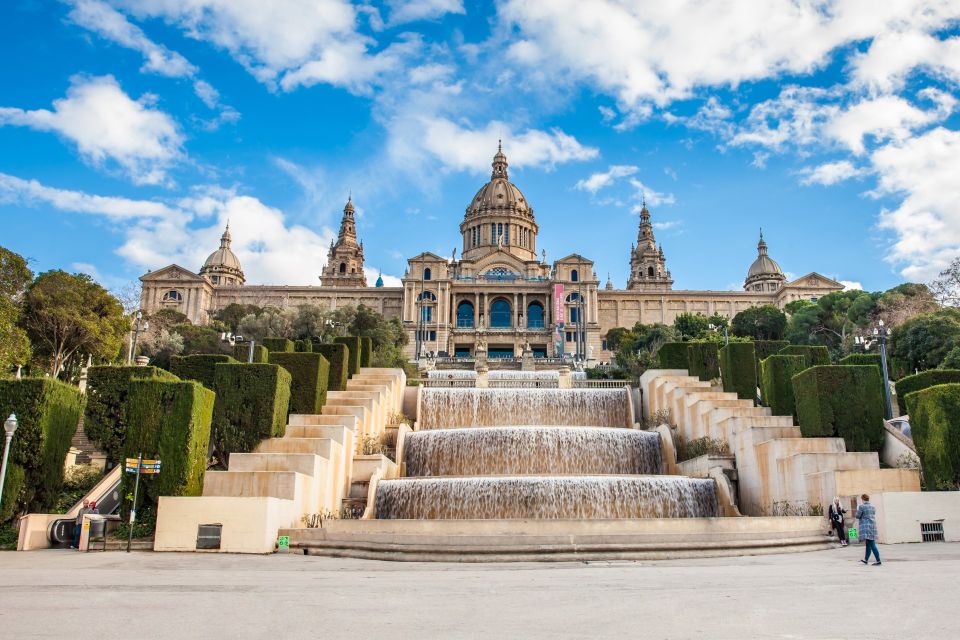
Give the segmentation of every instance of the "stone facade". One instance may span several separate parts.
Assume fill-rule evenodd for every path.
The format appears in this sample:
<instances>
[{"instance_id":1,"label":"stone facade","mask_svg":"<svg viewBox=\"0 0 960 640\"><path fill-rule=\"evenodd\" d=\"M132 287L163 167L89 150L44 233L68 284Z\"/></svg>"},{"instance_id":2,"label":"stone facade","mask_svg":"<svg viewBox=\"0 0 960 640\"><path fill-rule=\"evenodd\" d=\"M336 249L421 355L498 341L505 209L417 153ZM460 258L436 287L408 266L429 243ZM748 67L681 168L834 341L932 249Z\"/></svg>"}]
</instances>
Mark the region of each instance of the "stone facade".
<instances>
[{"instance_id":1,"label":"stone facade","mask_svg":"<svg viewBox=\"0 0 960 640\"><path fill-rule=\"evenodd\" d=\"M548 263L545 251L537 247L538 228L533 209L522 192L509 180L508 161L501 148L493 158L491 178L470 201L460 226L462 250L448 258L425 252L409 259L401 287L367 287L363 271L363 245L357 241L352 200L345 207L338 240L331 247L320 286L245 286L239 262L229 248L229 229L199 275L175 264L143 276L142 308L147 314L166 307L183 312L195 323L204 324L217 311L232 303L286 308L308 303L330 309L363 304L402 322L409 336L408 355L431 352L470 356L483 344L490 357L517 356L528 347L535 357L577 353L589 359L607 360L611 355L605 348L605 333L615 327L630 327L637 323L671 323L681 313L721 314L730 317L749 307L771 303L781 308L795 299L814 299L843 287L840 283L814 272L788 283L778 264L770 258L761 234L757 258L749 269L743 291L698 291L674 290L662 247L656 245L649 209L642 207L637 242L630 252L631 273L626 290L614 289L611 282L601 289L592 260L576 253Z\"/></svg>"}]
</instances>

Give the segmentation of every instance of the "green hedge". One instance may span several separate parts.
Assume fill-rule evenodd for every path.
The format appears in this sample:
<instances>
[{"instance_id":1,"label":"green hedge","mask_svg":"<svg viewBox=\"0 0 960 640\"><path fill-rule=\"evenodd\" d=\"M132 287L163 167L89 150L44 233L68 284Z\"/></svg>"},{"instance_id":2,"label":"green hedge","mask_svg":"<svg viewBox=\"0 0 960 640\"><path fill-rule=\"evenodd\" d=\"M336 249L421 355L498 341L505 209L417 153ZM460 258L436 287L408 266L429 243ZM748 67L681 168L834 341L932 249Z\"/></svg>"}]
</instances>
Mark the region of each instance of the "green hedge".
<instances>
[{"instance_id":1,"label":"green hedge","mask_svg":"<svg viewBox=\"0 0 960 640\"><path fill-rule=\"evenodd\" d=\"M661 368L671 370L689 370L688 343L678 342L674 343L666 343L661 346L658 353Z\"/></svg>"},{"instance_id":2,"label":"green hedge","mask_svg":"<svg viewBox=\"0 0 960 640\"><path fill-rule=\"evenodd\" d=\"M925 486L930 489L957 488L960 477L960 384L955 383L932 386L906 394L905 398L909 411L912 435L922 466Z\"/></svg>"},{"instance_id":3,"label":"green hedge","mask_svg":"<svg viewBox=\"0 0 960 640\"><path fill-rule=\"evenodd\" d=\"M720 349L719 355L720 359L721 375L724 391L737 393L738 398L754 401L756 397L758 384L755 361L755 350L752 342L733 342Z\"/></svg>"},{"instance_id":4,"label":"green hedge","mask_svg":"<svg viewBox=\"0 0 960 640\"><path fill-rule=\"evenodd\" d=\"M252 451L263 439L284 436L290 399L291 376L285 369L273 364L219 364L215 367L214 390L216 397L212 429L214 445L221 454Z\"/></svg>"},{"instance_id":5,"label":"green hedge","mask_svg":"<svg viewBox=\"0 0 960 640\"><path fill-rule=\"evenodd\" d=\"M322 354L329 364L328 391L341 391L346 390L346 385L348 378L348 357L349 351L346 345L340 344L321 344L313 342L313 352Z\"/></svg>"},{"instance_id":6,"label":"green hedge","mask_svg":"<svg viewBox=\"0 0 960 640\"><path fill-rule=\"evenodd\" d=\"M824 346L790 345L781 350L777 355L800 355L804 357L806 366L808 367L826 365L830 365L831 363L828 347Z\"/></svg>"},{"instance_id":7,"label":"green hedge","mask_svg":"<svg viewBox=\"0 0 960 640\"><path fill-rule=\"evenodd\" d=\"M130 390L125 410L125 420L130 425L123 451L124 458L135 458L142 453L144 458L162 460L160 475L142 475L138 500L138 511L144 505L156 505L158 496L198 496L202 494L215 400L215 393L194 381L173 382L154 380L135 380L130 382ZM123 473L121 495L132 494L135 477L133 474ZM130 503L124 501L122 513L128 514Z\"/></svg>"},{"instance_id":8,"label":"green hedge","mask_svg":"<svg viewBox=\"0 0 960 640\"><path fill-rule=\"evenodd\" d=\"M351 377L358 372L361 365L361 337L353 336L335 338L336 343L344 344L348 349L348 355L347 359L348 367L348 376Z\"/></svg>"},{"instance_id":9,"label":"green hedge","mask_svg":"<svg viewBox=\"0 0 960 640\"><path fill-rule=\"evenodd\" d=\"M369 367L371 366L373 351L373 345L372 338L368 337L361 337L361 350L360 367Z\"/></svg>"},{"instance_id":10,"label":"green hedge","mask_svg":"<svg viewBox=\"0 0 960 640\"><path fill-rule=\"evenodd\" d=\"M313 351L313 345L312 341L308 339L302 340L296 340L294 344L294 351L301 353L309 353Z\"/></svg>"},{"instance_id":11,"label":"green hedge","mask_svg":"<svg viewBox=\"0 0 960 640\"><path fill-rule=\"evenodd\" d=\"M770 356L775 355L784 348L790 345L789 341L781 340L755 340L753 343L755 349L756 365L758 380L760 379L760 362Z\"/></svg>"},{"instance_id":12,"label":"green hedge","mask_svg":"<svg viewBox=\"0 0 960 640\"><path fill-rule=\"evenodd\" d=\"M5 421L10 414L16 414L18 427L12 440L0 514L0 522L6 522L19 513L34 511L43 512L52 508L63 485L64 460L84 409L85 396L75 387L52 379L28 379L0 381L0 421Z\"/></svg>"},{"instance_id":13,"label":"green hedge","mask_svg":"<svg viewBox=\"0 0 960 640\"><path fill-rule=\"evenodd\" d=\"M266 337L261 340L261 344L270 352L294 352L295 343L291 340L286 338L272 337Z\"/></svg>"},{"instance_id":14,"label":"green hedge","mask_svg":"<svg viewBox=\"0 0 960 640\"><path fill-rule=\"evenodd\" d=\"M841 366L828 365L808 368L793 378L793 387L799 424L803 435L809 437L825 436L830 437L843 437L847 451L879 451L883 444L885 403L880 374L873 365Z\"/></svg>"},{"instance_id":15,"label":"green hedge","mask_svg":"<svg viewBox=\"0 0 960 640\"><path fill-rule=\"evenodd\" d=\"M212 388L213 384L215 365L221 363L238 363L235 359L228 355L222 354L198 354L185 356L172 356L170 362L170 372L183 380L194 380L199 382L208 389Z\"/></svg>"},{"instance_id":16,"label":"green hedge","mask_svg":"<svg viewBox=\"0 0 960 640\"><path fill-rule=\"evenodd\" d=\"M720 374L719 349L717 342L690 342L688 346L689 375L698 377L702 381L709 381L718 378Z\"/></svg>"},{"instance_id":17,"label":"green hedge","mask_svg":"<svg viewBox=\"0 0 960 640\"><path fill-rule=\"evenodd\" d=\"M239 344L234 346L233 352L235 360L240 363L247 363L249 355L249 344ZM254 345L253 363L268 363L269 356L269 352L267 348L259 344Z\"/></svg>"},{"instance_id":18,"label":"green hedge","mask_svg":"<svg viewBox=\"0 0 960 640\"><path fill-rule=\"evenodd\" d=\"M882 365L881 356L878 354L862 354L861 353L848 355L838 361L838 365L849 366L853 366L872 365L877 367L882 371Z\"/></svg>"},{"instance_id":19,"label":"green hedge","mask_svg":"<svg viewBox=\"0 0 960 640\"><path fill-rule=\"evenodd\" d=\"M924 371L917 374L904 377L897 381L895 385L900 413L902 415L908 415L907 403L904 398L910 393L934 386L945 384L960 383L960 370L937 369Z\"/></svg>"},{"instance_id":20,"label":"green hedge","mask_svg":"<svg viewBox=\"0 0 960 640\"><path fill-rule=\"evenodd\" d=\"M116 464L120 461L127 428L123 415L123 410L129 391L130 380L153 379L172 381L179 380L173 373L154 367L122 367L99 366L88 369L87 402L84 420L84 432L106 455L110 464Z\"/></svg>"},{"instance_id":21,"label":"green hedge","mask_svg":"<svg viewBox=\"0 0 960 640\"><path fill-rule=\"evenodd\" d=\"M286 353L272 352L270 356L270 363L278 365L286 369L292 378L290 390L290 413L311 414L320 414L325 401L328 387L329 363L320 353Z\"/></svg>"},{"instance_id":22,"label":"green hedge","mask_svg":"<svg viewBox=\"0 0 960 640\"><path fill-rule=\"evenodd\" d=\"M789 355L772 355L761 361L760 385L763 404L771 409L774 415L791 416L796 417L796 410L792 377L807 368L803 356Z\"/></svg>"}]
</instances>

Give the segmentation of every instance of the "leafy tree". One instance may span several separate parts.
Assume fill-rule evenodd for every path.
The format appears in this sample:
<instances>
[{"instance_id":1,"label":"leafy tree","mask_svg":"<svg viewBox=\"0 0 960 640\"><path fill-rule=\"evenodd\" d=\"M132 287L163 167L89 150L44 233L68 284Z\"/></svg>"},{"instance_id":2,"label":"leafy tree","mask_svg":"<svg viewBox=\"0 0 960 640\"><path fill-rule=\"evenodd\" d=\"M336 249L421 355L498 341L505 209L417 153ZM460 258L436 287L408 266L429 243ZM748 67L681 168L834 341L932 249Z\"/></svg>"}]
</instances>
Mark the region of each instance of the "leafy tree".
<instances>
[{"instance_id":1,"label":"leafy tree","mask_svg":"<svg viewBox=\"0 0 960 640\"><path fill-rule=\"evenodd\" d=\"M960 345L953 347L944 358L939 367L940 369L960 370Z\"/></svg>"},{"instance_id":2,"label":"leafy tree","mask_svg":"<svg viewBox=\"0 0 960 640\"><path fill-rule=\"evenodd\" d=\"M952 350L960 344L960 309L949 308L915 317L894 328L890 338L890 356L910 371L915 369L924 370L938 367Z\"/></svg>"},{"instance_id":3,"label":"leafy tree","mask_svg":"<svg viewBox=\"0 0 960 640\"><path fill-rule=\"evenodd\" d=\"M30 343L26 333L17 325L20 318L24 293L33 279L33 275L23 257L0 246L0 376L4 375L17 365L27 364L30 358Z\"/></svg>"},{"instance_id":4,"label":"leafy tree","mask_svg":"<svg viewBox=\"0 0 960 640\"><path fill-rule=\"evenodd\" d=\"M35 354L48 358L50 374L57 376L77 358L82 359L88 354L99 360L112 360L118 355L124 336L130 325L118 300L88 276L83 274L71 275L59 269L40 274L26 292L21 324L34 344Z\"/></svg>"},{"instance_id":5,"label":"leafy tree","mask_svg":"<svg viewBox=\"0 0 960 640\"><path fill-rule=\"evenodd\" d=\"M275 307L266 307L260 313L246 315L240 320L236 333L247 339L261 340L265 337L293 337L293 323L298 313L293 309L282 310Z\"/></svg>"},{"instance_id":6,"label":"leafy tree","mask_svg":"<svg viewBox=\"0 0 960 640\"><path fill-rule=\"evenodd\" d=\"M708 331L710 322L707 317L702 314L680 313L674 321L673 326L683 339L694 339L699 338Z\"/></svg>"},{"instance_id":7,"label":"leafy tree","mask_svg":"<svg viewBox=\"0 0 960 640\"><path fill-rule=\"evenodd\" d=\"M915 316L936 311L939 307L933 293L925 284L904 283L883 293L877 301L875 315L877 320L881 319L890 327L895 327Z\"/></svg>"},{"instance_id":8,"label":"leafy tree","mask_svg":"<svg viewBox=\"0 0 960 640\"><path fill-rule=\"evenodd\" d=\"M185 341L182 335L176 332L171 332L166 329L162 329L156 333L150 342L142 345L143 353L151 358L150 364L168 370L170 369L170 356L182 354L185 349Z\"/></svg>"},{"instance_id":9,"label":"leafy tree","mask_svg":"<svg viewBox=\"0 0 960 640\"><path fill-rule=\"evenodd\" d=\"M789 302L785 306L786 313L792 315L805 308L812 307L816 307L817 303L804 299L800 299Z\"/></svg>"},{"instance_id":10,"label":"leafy tree","mask_svg":"<svg viewBox=\"0 0 960 640\"><path fill-rule=\"evenodd\" d=\"M260 307L252 304L245 304L231 303L213 315L213 319L223 322L229 331L237 334L240 322L244 317L251 315L257 316L264 310Z\"/></svg>"},{"instance_id":11,"label":"leafy tree","mask_svg":"<svg viewBox=\"0 0 960 640\"><path fill-rule=\"evenodd\" d=\"M945 306L956 307L960 306L960 257L957 257L941 272L936 280L932 283L930 288L933 296L941 305Z\"/></svg>"},{"instance_id":12,"label":"leafy tree","mask_svg":"<svg viewBox=\"0 0 960 640\"><path fill-rule=\"evenodd\" d=\"M787 323L786 315L774 305L763 305L756 307L752 307L740 312L733 318L732 325L733 332L735 336L752 338L756 340L782 340Z\"/></svg>"}]
</instances>

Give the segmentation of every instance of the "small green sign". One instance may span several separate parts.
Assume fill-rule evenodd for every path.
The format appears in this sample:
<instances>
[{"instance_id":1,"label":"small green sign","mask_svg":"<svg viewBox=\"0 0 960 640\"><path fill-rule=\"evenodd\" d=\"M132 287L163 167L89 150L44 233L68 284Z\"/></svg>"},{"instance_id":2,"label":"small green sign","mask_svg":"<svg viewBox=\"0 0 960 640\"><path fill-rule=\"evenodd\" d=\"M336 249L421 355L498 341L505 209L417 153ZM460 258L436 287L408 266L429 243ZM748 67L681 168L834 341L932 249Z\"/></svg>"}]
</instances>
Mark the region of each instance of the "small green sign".
<instances>
[{"instance_id":1,"label":"small green sign","mask_svg":"<svg viewBox=\"0 0 960 640\"><path fill-rule=\"evenodd\" d=\"M855 528L848 528L848 541L856 541L859 539L858 530Z\"/></svg>"},{"instance_id":2,"label":"small green sign","mask_svg":"<svg viewBox=\"0 0 960 640\"><path fill-rule=\"evenodd\" d=\"M278 547L282 550L289 550L289 536L278 536Z\"/></svg>"}]
</instances>

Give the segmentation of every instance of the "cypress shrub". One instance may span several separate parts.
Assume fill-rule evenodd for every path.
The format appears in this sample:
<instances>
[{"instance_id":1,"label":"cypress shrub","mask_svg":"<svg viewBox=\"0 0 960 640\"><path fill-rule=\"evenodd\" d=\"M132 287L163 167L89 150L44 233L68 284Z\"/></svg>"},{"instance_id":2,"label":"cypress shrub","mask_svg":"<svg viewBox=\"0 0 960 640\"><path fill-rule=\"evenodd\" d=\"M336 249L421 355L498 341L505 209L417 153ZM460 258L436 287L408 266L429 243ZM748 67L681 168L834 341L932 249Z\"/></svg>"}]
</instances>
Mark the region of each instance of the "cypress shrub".
<instances>
[{"instance_id":1,"label":"cypress shrub","mask_svg":"<svg viewBox=\"0 0 960 640\"><path fill-rule=\"evenodd\" d=\"M226 363L215 365L214 390L216 396L212 428L212 439L219 453L250 452L265 438L284 436L290 398L291 375L284 369L273 364L236 364Z\"/></svg>"},{"instance_id":2,"label":"cypress shrub","mask_svg":"<svg viewBox=\"0 0 960 640\"><path fill-rule=\"evenodd\" d=\"M756 364L758 379L760 379L760 362L770 356L775 355L784 348L790 345L789 341L781 340L753 340L755 350Z\"/></svg>"},{"instance_id":3,"label":"cypress shrub","mask_svg":"<svg viewBox=\"0 0 960 640\"><path fill-rule=\"evenodd\" d=\"M296 340L294 344L294 352L309 353L313 351L313 345L312 341L308 339L302 340Z\"/></svg>"},{"instance_id":4,"label":"cypress shrub","mask_svg":"<svg viewBox=\"0 0 960 640\"><path fill-rule=\"evenodd\" d=\"M247 363L249 355L249 344L239 344L234 346L233 350L234 358L238 363ZM267 348L260 344L254 344L253 363L268 363L269 353Z\"/></svg>"},{"instance_id":5,"label":"cypress shrub","mask_svg":"<svg viewBox=\"0 0 960 640\"><path fill-rule=\"evenodd\" d=\"M733 342L720 349L719 355L720 359L721 375L724 391L737 393L738 398L752 401L756 399L757 389L757 381L754 344L750 342Z\"/></svg>"},{"instance_id":6,"label":"cypress shrub","mask_svg":"<svg viewBox=\"0 0 960 640\"><path fill-rule=\"evenodd\" d=\"M806 367L825 365L831 365L829 351L826 346L791 345L782 349L778 355L800 355L804 357Z\"/></svg>"},{"instance_id":7,"label":"cypress shrub","mask_svg":"<svg viewBox=\"0 0 960 640\"><path fill-rule=\"evenodd\" d=\"M53 507L63 484L64 460L84 409L85 397L76 387L48 378L0 381L0 420L5 420L12 413L17 415L18 427L10 448L7 472L0 514L0 522L6 522L18 513L33 511L44 512Z\"/></svg>"},{"instance_id":8,"label":"cypress shrub","mask_svg":"<svg viewBox=\"0 0 960 640\"><path fill-rule=\"evenodd\" d=\"M351 377L358 372L361 365L361 339L356 336L348 336L335 338L336 343L344 344L348 349L347 359L348 367L348 376Z\"/></svg>"},{"instance_id":9,"label":"cypress shrub","mask_svg":"<svg viewBox=\"0 0 960 640\"><path fill-rule=\"evenodd\" d=\"M857 353L848 355L838 361L838 365L849 366L872 365L879 367L877 368L882 370L882 365L881 356L878 354Z\"/></svg>"},{"instance_id":10,"label":"cypress shrub","mask_svg":"<svg viewBox=\"0 0 960 640\"><path fill-rule=\"evenodd\" d=\"M761 370L760 385L763 404L771 409L774 415L791 416L796 417L796 408L794 398L794 389L792 383L792 377L806 368L803 356L779 355L772 355L761 361Z\"/></svg>"},{"instance_id":11,"label":"cypress shrub","mask_svg":"<svg viewBox=\"0 0 960 640\"><path fill-rule=\"evenodd\" d=\"M897 399L901 415L908 415L908 409L905 397L909 394L933 386L945 384L960 383L960 370L936 369L921 372L917 374L904 377L896 382Z\"/></svg>"},{"instance_id":12,"label":"cypress shrub","mask_svg":"<svg viewBox=\"0 0 960 640\"><path fill-rule=\"evenodd\" d=\"M153 379L172 381L179 380L173 373L154 367L126 367L98 366L89 368L88 374L86 410L84 420L84 430L87 435L106 455L109 462L116 465L120 460L127 431L127 424L123 415L123 408L127 400L130 380Z\"/></svg>"},{"instance_id":13,"label":"cypress shrub","mask_svg":"<svg viewBox=\"0 0 960 640\"><path fill-rule=\"evenodd\" d=\"M215 393L194 381L175 382L155 380L132 380L124 416L130 427L123 448L124 458L135 458L142 453L145 459L158 459L162 462L160 475L142 475L138 500L140 505L156 505L158 496L198 496L202 494L215 400ZM120 495L127 495L133 492L135 478L133 474L124 473ZM123 513L129 513L129 503L124 501Z\"/></svg>"},{"instance_id":14,"label":"cypress shrub","mask_svg":"<svg viewBox=\"0 0 960 640\"><path fill-rule=\"evenodd\" d=\"M337 343L331 344L321 344L313 342L313 352L322 354L329 364L328 386L327 387L329 391L341 391L346 390L346 385L348 378L348 357L349 351L346 345Z\"/></svg>"},{"instance_id":15,"label":"cypress shrub","mask_svg":"<svg viewBox=\"0 0 960 640\"><path fill-rule=\"evenodd\" d=\"M222 354L199 354L184 356L171 356L170 371L182 380L195 380L208 389L212 388L213 384L215 365L221 363L238 363L235 359L228 355Z\"/></svg>"},{"instance_id":16,"label":"cypress shrub","mask_svg":"<svg viewBox=\"0 0 960 640\"><path fill-rule=\"evenodd\" d=\"M698 377L702 381L709 381L719 377L720 373L719 352L718 343L714 342L693 342L688 344L689 375Z\"/></svg>"},{"instance_id":17,"label":"cypress shrub","mask_svg":"<svg viewBox=\"0 0 960 640\"><path fill-rule=\"evenodd\" d=\"M956 489L960 480L960 383L951 383L932 386L906 394L905 399L909 411L912 435L922 465L925 487L932 489Z\"/></svg>"},{"instance_id":18,"label":"cypress shrub","mask_svg":"<svg viewBox=\"0 0 960 640\"><path fill-rule=\"evenodd\" d=\"M272 337L266 337L261 340L261 344L270 352L293 352L295 344L292 340L286 338Z\"/></svg>"},{"instance_id":19,"label":"cypress shrub","mask_svg":"<svg viewBox=\"0 0 960 640\"><path fill-rule=\"evenodd\" d=\"M373 351L373 345L372 338L368 337L361 337L361 348L360 367L369 367L371 366Z\"/></svg>"},{"instance_id":20,"label":"cypress shrub","mask_svg":"<svg viewBox=\"0 0 960 640\"><path fill-rule=\"evenodd\" d=\"M328 387L329 363L320 353L288 353L272 352L270 356L270 363L281 366L290 374L292 379L290 389L290 413L313 414L320 414L325 401Z\"/></svg>"},{"instance_id":21,"label":"cypress shrub","mask_svg":"<svg viewBox=\"0 0 960 640\"><path fill-rule=\"evenodd\" d=\"M658 353L661 368L665 369L680 370L689 370L688 347L688 343L677 342L675 343L666 343L661 346Z\"/></svg>"},{"instance_id":22,"label":"cypress shrub","mask_svg":"<svg viewBox=\"0 0 960 640\"><path fill-rule=\"evenodd\" d=\"M871 365L851 366L837 366L829 365L810 367L793 377L793 387L799 424L803 435L809 437L825 436L830 437L843 437L847 451L879 451L884 441L884 398L881 379L877 368Z\"/></svg>"}]
</instances>

